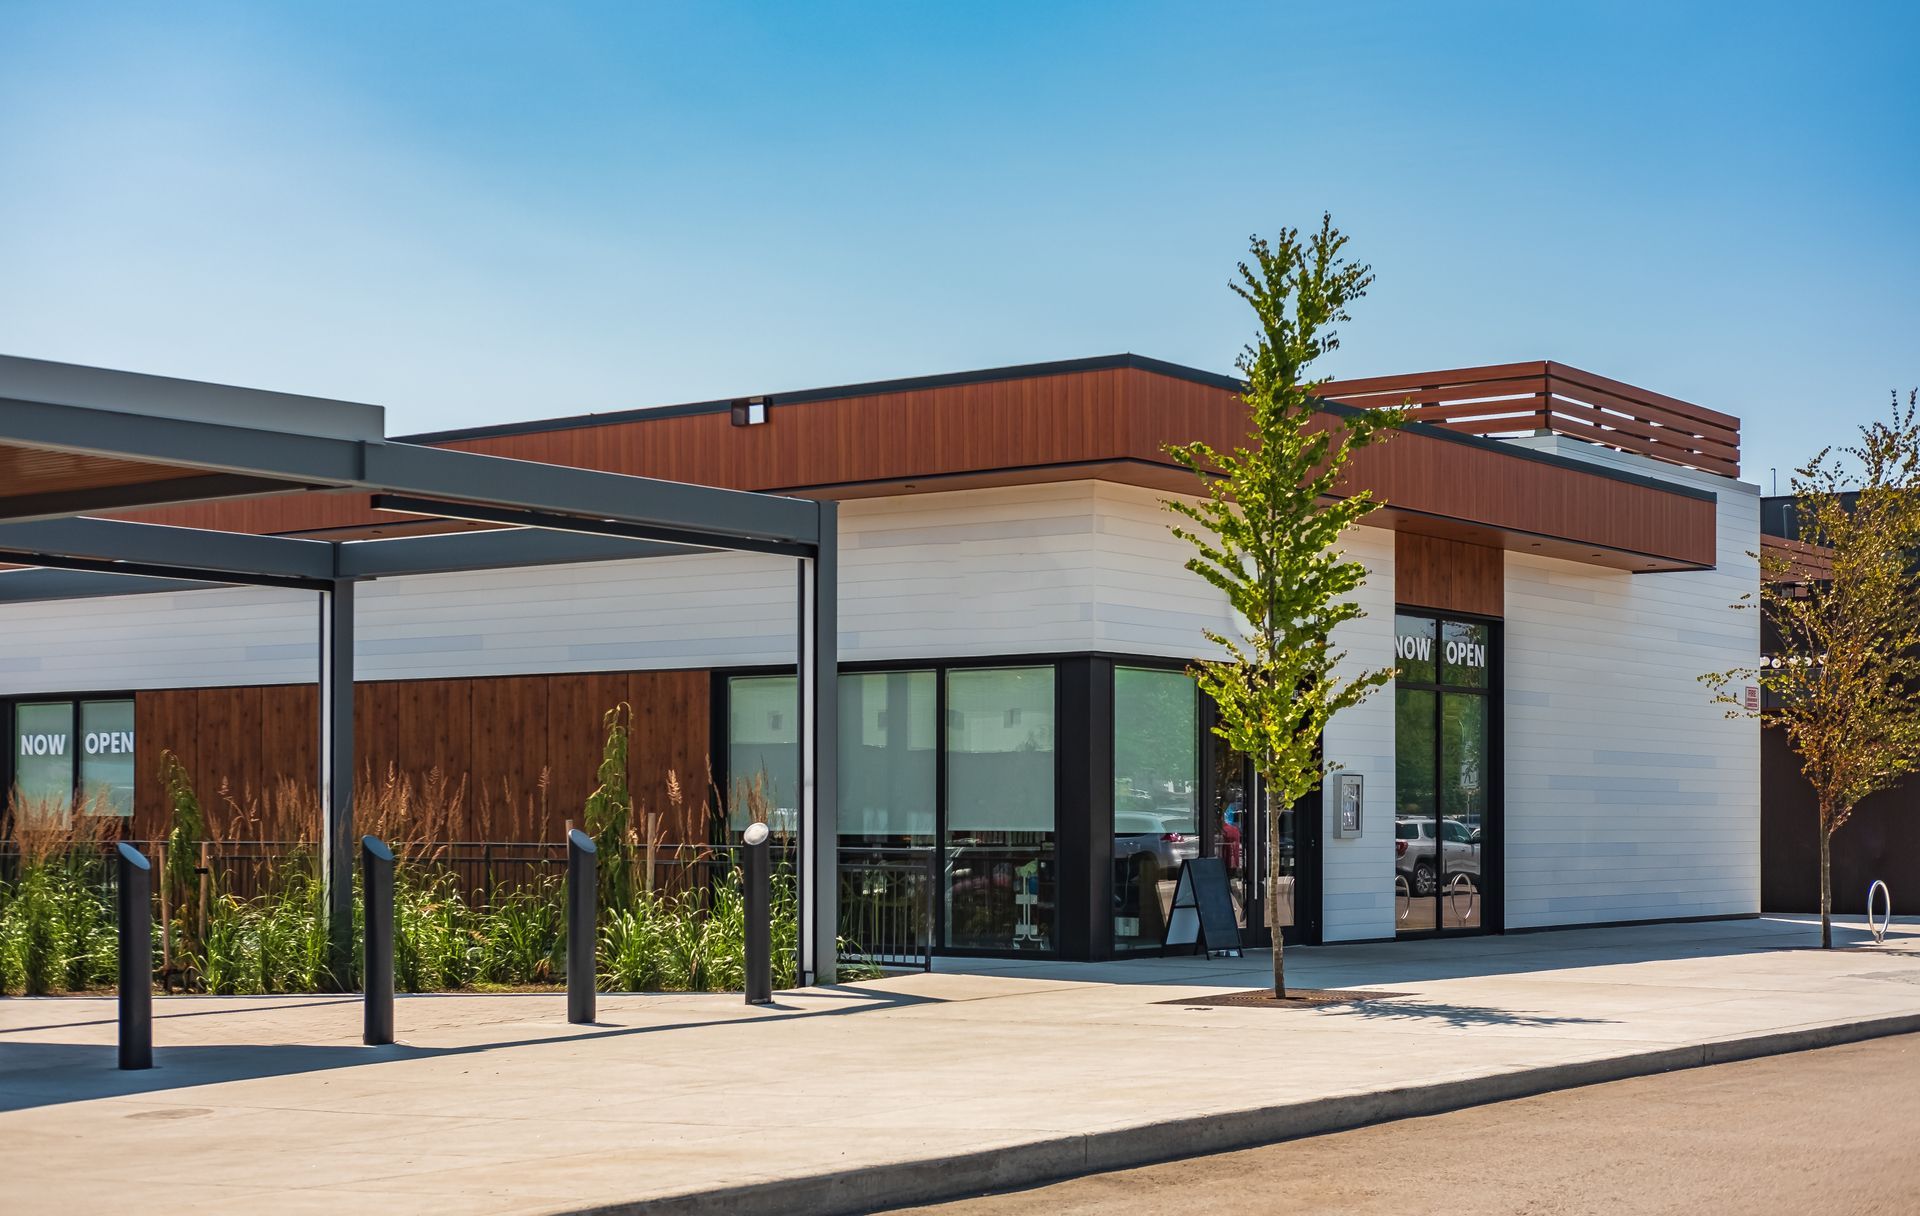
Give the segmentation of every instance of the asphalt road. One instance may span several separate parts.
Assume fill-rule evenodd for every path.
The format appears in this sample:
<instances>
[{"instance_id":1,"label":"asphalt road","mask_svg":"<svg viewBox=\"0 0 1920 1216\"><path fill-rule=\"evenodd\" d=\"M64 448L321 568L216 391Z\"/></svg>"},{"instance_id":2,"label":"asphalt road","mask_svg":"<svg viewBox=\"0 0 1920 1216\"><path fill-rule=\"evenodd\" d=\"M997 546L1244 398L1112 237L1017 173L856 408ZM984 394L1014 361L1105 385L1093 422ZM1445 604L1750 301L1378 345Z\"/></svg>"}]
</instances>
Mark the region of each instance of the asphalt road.
<instances>
[{"instance_id":1,"label":"asphalt road","mask_svg":"<svg viewBox=\"0 0 1920 1216\"><path fill-rule=\"evenodd\" d=\"M1315 1213L1470 1216L1687 1213L1749 1216L1920 1212L1920 1034L1624 1081L1247 1150L1082 1178L1035 1189L907 1210L959 1216L1198 1213Z\"/></svg>"}]
</instances>

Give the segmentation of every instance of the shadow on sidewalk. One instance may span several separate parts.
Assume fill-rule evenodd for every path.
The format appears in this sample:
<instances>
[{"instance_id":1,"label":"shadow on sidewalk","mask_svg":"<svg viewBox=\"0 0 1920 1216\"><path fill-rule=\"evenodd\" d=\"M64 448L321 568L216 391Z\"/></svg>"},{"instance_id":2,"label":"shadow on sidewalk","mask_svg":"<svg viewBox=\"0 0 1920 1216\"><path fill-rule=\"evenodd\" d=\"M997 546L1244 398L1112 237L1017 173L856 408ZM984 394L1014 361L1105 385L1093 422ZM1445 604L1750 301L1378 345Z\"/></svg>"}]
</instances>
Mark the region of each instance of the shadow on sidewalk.
<instances>
[{"instance_id":1,"label":"shadow on sidewalk","mask_svg":"<svg viewBox=\"0 0 1920 1216\"><path fill-rule=\"evenodd\" d=\"M373 1047L354 1044L210 1044L171 1047L156 1041L153 1069L125 1072L117 1069L114 1045L20 1041L9 1038L27 1029L52 1029L103 1024L101 1019L0 1032L0 1113L102 1098L162 1092L197 1086L409 1060L476 1055L505 1050L690 1030L708 1030L865 1013L945 1002L938 998L845 984L807 990L810 999L825 997L845 1003L832 1008L812 1009L777 1002L748 1015L629 1026L607 1023L573 1027L557 1022L554 1033L454 1047L420 1047L402 1043ZM404 1036L406 1004L468 994L421 994L397 997L396 1020ZM156 1036L164 1036L164 1017L173 1016L162 1012L162 1001L156 1000ZM313 1005L339 1003L335 1000L306 1002Z\"/></svg>"},{"instance_id":2,"label":"shadow on sidewalk","mask_svg":"<svg viewBox=\"0 0 1920 1216\"><path fill-rule=\"evenodd\" d=\"M1501 1026L1525 1029L1545 1029L1618 1024L1616 1019L1570 1016L1538 1015L1520 1011L1393 998L1329 1006L1317 1012L1324 1017L1357 1018L1370 1021L1408 1021L1438 1023L1455 1028L1475 1028Z\"/></svg>"}]
</instances>

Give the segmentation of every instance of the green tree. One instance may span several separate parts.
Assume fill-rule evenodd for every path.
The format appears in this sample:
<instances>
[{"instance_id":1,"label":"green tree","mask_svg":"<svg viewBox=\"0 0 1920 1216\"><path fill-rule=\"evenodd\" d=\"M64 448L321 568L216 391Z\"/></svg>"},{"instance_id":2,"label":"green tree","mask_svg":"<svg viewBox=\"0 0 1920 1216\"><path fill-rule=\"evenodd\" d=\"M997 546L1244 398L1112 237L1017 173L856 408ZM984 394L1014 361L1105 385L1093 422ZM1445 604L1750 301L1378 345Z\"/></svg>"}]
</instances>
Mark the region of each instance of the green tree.
<instances>
[{"instance_id":1,"label":"green tree","mask_svg":"<svg viewBox=\"0 0 1920 1216\"><path fill-rule=\"evenodd\" d=\"M1165 505L1193 526L1175 525L1173 533L1195 549L1185 566L1223 592L1247 628L1237 639L1206 631L1225 657L1195 664L1195 677L1220 710L1215 733L1251 760L1264 785L1267 832L1267 910L1273 938L1273 981L1276 998L1286 996L1280 912L1280 813L1319 785L1329 770L1318 748L1326 722L1392 679L1393 668L1350 670L1330 639L1335 627L1364 615L1351 596L1366 578L1362 563L1345 558L1335 545L1344 532L1380 505L1369 492L1345 486L1342 477L1352 452L1379 441L1404 421L1403 410L1328 408L1319 395L1324 380L1308 375L1313 361L1339 347L1336 325L1350 319L1347 308L1374 281L1369 267L1342 257L1347 240L1325 215L1318 231L1303 239L1298 229L1285 229L1272 244L1256 236L1233 289L1255 312L1260 332L1239 358L1249 427L1247 444L1222 453L1202 442L1168 446L1166 450L1200 480L1198 500L1171 499Z\"/></svg>"},{"instance_id":2,"label":"green tree","mask_svg":"<svg viewBox=\"0 0 1920 1216\"><path fill-rule=\"evenodd\" d=\"M1920 768L1920 518L1920 394L1910 394L1904 408L1895 396L1891 419L1864 425L1858 443L1823 450L1795 474L1792 484L1799 545L1763 550L1758 606L1777 639L1778 653L1758 665L1702 675L1732 717L1754 716L1785 731L1815 796L1819 835L1821 945L1831 948L1831 839L1864 797L1890 788ZM1756 683L1767 694L1760 709L1750 710L1734 686ZM1749 595L1739 607L1755 606Z\"/></svg>"}]
</instances>

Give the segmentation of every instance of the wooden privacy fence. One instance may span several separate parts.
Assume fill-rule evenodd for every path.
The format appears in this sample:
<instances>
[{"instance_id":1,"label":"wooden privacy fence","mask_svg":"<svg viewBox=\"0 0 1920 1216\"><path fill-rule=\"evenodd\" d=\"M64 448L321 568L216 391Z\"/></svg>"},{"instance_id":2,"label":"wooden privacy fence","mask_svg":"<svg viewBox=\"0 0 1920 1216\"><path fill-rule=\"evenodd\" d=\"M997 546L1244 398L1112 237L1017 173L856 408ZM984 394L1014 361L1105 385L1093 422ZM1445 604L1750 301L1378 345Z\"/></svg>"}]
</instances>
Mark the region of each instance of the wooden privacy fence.
<instances>
[{"instance_id":1,"label":"wooden privacy fence","mask_svg":"<svg viewBox=\"0 0 1920 1216\"><path fill-rule=\"evenodd\" d=\"M1577 437L1589 442L1728 477L1739 475L1740 421L1735 417L1548 360L1426 373L1328 382L1322 393L1327 400L1363 407L1409 406L1412 420L1476 435L1511 435L1542 431Z\"/></svg>"}]
</instances>

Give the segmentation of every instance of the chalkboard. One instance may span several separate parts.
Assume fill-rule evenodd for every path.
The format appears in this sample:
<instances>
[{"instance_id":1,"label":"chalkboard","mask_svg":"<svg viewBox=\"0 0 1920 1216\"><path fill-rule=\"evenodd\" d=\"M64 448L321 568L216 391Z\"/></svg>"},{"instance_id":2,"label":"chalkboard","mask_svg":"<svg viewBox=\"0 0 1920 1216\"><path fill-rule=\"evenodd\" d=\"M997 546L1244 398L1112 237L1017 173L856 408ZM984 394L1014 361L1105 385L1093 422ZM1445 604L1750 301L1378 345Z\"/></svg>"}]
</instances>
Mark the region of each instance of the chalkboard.
<instances>
[{"instance_id":1,"label":"chalkboard","mask_svg":"<svg viewBox=\"0 0 1920 1216\"><path fill-rule=\"evenodd\" d=\"M1163 946L1193 945L1197 951L1204 949L1210 957L1216 955L1242 957L1241 941L1226 869L1222 860L1216 856L1185 860L1180 871L1166 923Z\"/></svg>"}]
</instances>

